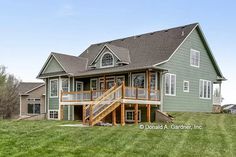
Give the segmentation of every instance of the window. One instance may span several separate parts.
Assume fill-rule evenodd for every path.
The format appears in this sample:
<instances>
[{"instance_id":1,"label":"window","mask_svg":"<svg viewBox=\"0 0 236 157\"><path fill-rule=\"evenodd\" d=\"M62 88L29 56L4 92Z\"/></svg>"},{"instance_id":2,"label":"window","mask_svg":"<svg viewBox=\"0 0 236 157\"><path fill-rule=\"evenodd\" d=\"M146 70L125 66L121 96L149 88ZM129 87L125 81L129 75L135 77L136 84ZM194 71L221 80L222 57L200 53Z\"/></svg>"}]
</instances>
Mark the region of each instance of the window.
<instances>
[{"instance_id":1,"label":"window","mask_svg":"<svg viewBox=\"0 0 236 157\"><path fill-rule=\"evenodd\" d=\"M144 88L146 87L145 80L145 74L143 73L136 73L138 74L133 74L132 77L132 87ZM147 96L145 91L144 89L142 90L138 90L138 95L141 96ZM132 93L134 97L135 94L136 96L136 92L134 89Z\"/></svg>"},{"instance_id":2,"label":"window","mask_svg":"<svg viewBox=\"0 0 236 157\"><path fill-rule=\"evenodd\" d=\"M58 110L50 110L49 113L49 119L58 119Z\"/></svg>"},{"instance_id":3,"label":"window","mask_svg":"<svg viewBox=\"0 0 236 157\"><path fill-rule=\"evenodd\" d=\"M90 79L90 89L97 90L97 79Z\"/></svg>"},{"instance_id":4,"label":"window","mask_svg":"<svg viewBox=\"0 0 236 157\"><path fill-rule=\"evenodd\" d=\"M83 91L83 82L77 81L76 82L76 91Z\"/></svg>"},{"instance_id":5,"label":"window","mask_svg":"<svg viewBox=\"0 0 236 157\"><path fill-rule=\"evenodd\" d=\"M151 76L150 86L151 90L156 90L156 81L157 83L156 78L156 73L151 73L151 74L150 78Z\"/></svg>"},{"instance_id":6,"label":"window","mask_svg":"<svg viewBox=\"0 0 236 157\"><path fill-rule=\"evenodd\" d=\"M166 74L165 75L165 95L174 96L176 95L176 76L177 75L168 73Z\"/></svg>"},{"instance_id":7,"label":"window","mask_svg":"<svg viewBox=\"0 0 236 157\"><path fill-rule=\"evenodd\" d=\"M126 117L125 115L126 119L126 121L129 122L134 122L134 118L135 120L134 116L135 110L126 110L126 115L125 113ZM138 110L138 120L140 123L141 119L141 110Z\"/></svg>"},{"instance_id":8,"label":"window","mask_svg":"<svg viewBox=\"0 0 236 157\"><path fill-rule=\"evenodd\" d=\"M65 78L63 78L62 81L62 91L64 92L68 92L69 90L69 79Z\"/></svg>"},{"instance_id":9,"label":"window","mask_svg":"<svg viewBox=\"0 0 236 157\"><path fill-rule=\"evenodd\" d=\"M40 98L29 98L26 100L31 101L40 101Z\"/></svg>"},{"instance_id":10,"label":"window","mask_svg":"<svg viewBox=\"0 0 236 157\"><path fill-rule=\"evenodd\" d=\"M116 82L118 86L122 84L123 81L125 81L125 76L117 76L116 78Z\"/></svg>"},{"instance_id":11,"label":"window","mask_svg":"<svg viewBox=\"0 0 236 157\"><path fill-rule=\"evenodd\" d=\"M185 81L184 79L183 84L183 92L189 92L189 81Z\"/></svg>"},{"instance_id":12,"label":"window","mask_svg":"<svg viewBox=\"0 0 236 157\"><path fill-rule=\"evenodd\" d=\"M200 65L200 52L196 50L192 49L190 51L190 65L194 67L199 67Z\"/></svg>"},{"instance_id":13,"label":"window","mask_svg":"<svg viewBox=\"0 0 236 157\"><path fill-rule=\"evenodd\" d=\"M107 78L106 81L106 89L109 89L113 87L115 82L115 81L114 77L110 77L112 78Z\"/></svg>"},{"instance_id":14,"label":"window","mask_svg":"<svg viewBox=\"0 0 236 157\"><path fill-rule=\"evenodd\" d=\"M199 90L199 94L200 98L205 99L211 99L211 92L212 94L211 89L212 91L211 86L211 81L205 80L200 79L199 85L200 89Z\"/></svg>"},{"instance_id":15,"label":"window","mask_svg":"<svg viewBox=\"0 0 236 157\"><path fill-rule=\"evenodd\" d=\"M103 54L101 58L101 67L109 67L114 66L114 60L112 54L109 52L107 52Z\"/></svg>"},{"instance_id":16,"label":"window","mask_svg":"<svg viewBox=\"0 0 236 157\"><path fill-rule=\"evenodd\" d=\"M28 114L40 114L40 104L28 104Z\"/></svg>"},{"instance_id":17,"label":"window","mask_svg":"<svg viewBox=\"0 0 236 157\"><path fill-rule=\"evenodd\" d=\"M56 79L52 79L54 80L50 80L50 97L58 97L58 80Z\"/></svg>"},{"instance_id":18,"label":"window","mask_svg":"<svg viewBox=\"0 0 236 157\"><path fill-rule=\"evenodd\" d=\"M145 74L143 73L139 73L137 74L133 74L132 77L132 86L134 87L145 88Z\"/></svg>"}]
</instances>

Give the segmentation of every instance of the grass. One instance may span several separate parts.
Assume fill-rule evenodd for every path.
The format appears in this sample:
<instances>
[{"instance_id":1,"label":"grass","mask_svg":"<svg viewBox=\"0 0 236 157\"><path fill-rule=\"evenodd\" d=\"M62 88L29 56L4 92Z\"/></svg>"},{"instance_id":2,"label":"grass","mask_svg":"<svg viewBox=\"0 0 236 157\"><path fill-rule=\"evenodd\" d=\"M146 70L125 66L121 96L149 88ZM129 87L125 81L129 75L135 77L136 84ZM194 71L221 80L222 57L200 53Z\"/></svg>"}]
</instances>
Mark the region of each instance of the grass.
<instances>
[{"instance_id":1,"label":"grass","mask_svg":"<svg viewBox=\"0 0 236 157\"><path fill-rule=\"evenodd\" d=\"M140 125L127 125L124 127L89 127L85 128L75 127L60 127L61 124L75 123L77 122L59 121L6 121L4 120L0 121L0 157L15 156L53 156L123 156L159 156L168 157L177 156L181 157L188 156L201 156L206 157L211 156L218 157L231 157L236 156L236 116L227 114L193 113L172 113L176 117L174 123L176 125L198 125L202 126L202 129L183 130L181 129L171 129L171 124L167 124L168 129L139 129ZM154 123L150 125L158 126L159 125ZM142 123L145 127L149 124Z\"/></svg>"}]
</instances>

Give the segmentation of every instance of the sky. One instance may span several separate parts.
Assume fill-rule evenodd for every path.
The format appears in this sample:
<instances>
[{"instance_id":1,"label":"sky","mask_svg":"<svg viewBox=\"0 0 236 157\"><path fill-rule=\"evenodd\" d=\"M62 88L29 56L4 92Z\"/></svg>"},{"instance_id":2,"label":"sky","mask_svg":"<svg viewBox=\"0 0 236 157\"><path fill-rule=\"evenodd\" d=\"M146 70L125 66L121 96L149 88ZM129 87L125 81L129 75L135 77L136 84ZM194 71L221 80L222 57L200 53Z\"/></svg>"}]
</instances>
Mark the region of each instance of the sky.
<instances>
[{"instance_id":1,"label":"sky","mask_svg":"<svg viewBox=\"0 0 236 157\"><path fill-rule=\"evenodd\" d=\"M0 65L5 65L9 73L13 74L19 79L23 81L42 81L36 79L36 77L47 58L51 52L55 52L64 53L77 56L91 44L144 33L199 22L211 49L224 75L228 80L222 84L222 94L224 98L224 104L229 103L236 103L236 74L235 70L236 66L236 55L235 51L236 41L235 37L236 33L236 1L232 0L218 0L212 1L200 0L196 1L182 0L119 0L84 0L23 0L19 1L7 0L0 0Z\"/></svg>"}]
</instances>

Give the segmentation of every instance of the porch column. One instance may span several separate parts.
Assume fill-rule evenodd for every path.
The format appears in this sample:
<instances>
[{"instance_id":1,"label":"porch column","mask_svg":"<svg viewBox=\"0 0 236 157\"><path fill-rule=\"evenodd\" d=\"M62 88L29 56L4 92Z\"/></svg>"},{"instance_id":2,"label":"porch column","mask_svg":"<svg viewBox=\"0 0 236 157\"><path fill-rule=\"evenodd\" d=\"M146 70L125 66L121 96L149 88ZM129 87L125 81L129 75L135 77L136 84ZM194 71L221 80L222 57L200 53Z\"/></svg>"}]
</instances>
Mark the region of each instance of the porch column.
<instances>
[{"instance_id":1,"label":"porch column","mask_svg":"<svg viewBox=\"0 0 236 157\"><path fill-rule=\"evenodd\" d=\"M125 106L123 102L121 105L121 126L124 126L125 124Z\"/></svg>"},{"instance_id":2,"label":"porch column","mask_svg":"<svg viewBox=\"0 0 236 157\"><path fill-rule=\"evenodd\" d=\"M84 106L81 108L83 108L82 119L84 126L86 123L86 105L82 105Z\"/></svg>"},{"instance_id":3,"label":"porch column","mask_svg":"<svg viewBox=\"0 0 236 157\"><path fill-rule=\"evenodd\" d=\"M148 69L146 73L147 73L147 84L148 90L147 88L148 92L148 100L152 99L151 98L151 94L150 96L151 92L151 73ZM147 106L147 113L146 111L147 116L146 119L147 117L147 122L150 123L150 104L145 105Z\"/></svg>"},{"instance_id":4,"label":"porch column","mask_svg":"<svg viewBox=\"0 0 236 157\"><path fill-rule=\"evenodd\" d=\"M137 124L138 124L138 104L135 104L135 108L134 117L134 123Z\"/></svg>"},{"instance_id":5,"label":"porch column","mask_svg":"<svg viewBox=\"0 0 236 157\"><path fill-rule=\"evenodd\" d=\"M63 120L64 118L64 109L63 111L64 106L62 105L60 105L60 120Z\"/></svg>"},{"instance_id":6,"label":"porch column","mask_svg":"<svg viewBox=\"0 0 236 157\"><path fill-rule=\"evenodd\" d=\"M89 121L89 125L92 126L93 118L93 104L90 104L89 108L90 106L90 112Z\"/></svg>"},{"instance_id":7,"label":"porch column","mask_svg":"<svg viewBox=\"0 0 236 157\"><path fill-rule=\"evenodd\" d=\"M149 103L147 106L147 122L150 123L151 121L150 115L151 111L151 108Z\"/></svg>"},{"instance_id":8,"label":"porch column","mask_svg":"<svg viewBox=\"0 0 236 157\"><path fill-rule=\"evenodd\" d=\"M112 111L112 122L113 126L116 126L116 109Z\"/></svg>"}]
</instances>

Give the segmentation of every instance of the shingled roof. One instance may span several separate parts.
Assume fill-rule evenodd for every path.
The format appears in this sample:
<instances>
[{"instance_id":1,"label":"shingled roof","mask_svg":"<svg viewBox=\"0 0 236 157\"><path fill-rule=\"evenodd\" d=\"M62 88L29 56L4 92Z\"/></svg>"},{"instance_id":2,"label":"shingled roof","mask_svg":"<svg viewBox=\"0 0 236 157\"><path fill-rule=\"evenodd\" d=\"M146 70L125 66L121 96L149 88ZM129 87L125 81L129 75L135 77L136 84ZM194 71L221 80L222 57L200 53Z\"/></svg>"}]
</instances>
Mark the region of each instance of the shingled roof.
<instances>
[{"instance_id":1,"label":"shingled roof","mask_svg":"<svg viewBox=\"0 0 236 157\"><path fill-rule=\"evenodd\" d=\"M52 52L51 54L53 55L62 66L62 67L65 71L67 73L72 73L84 71L87 69L87 65L88 59L86 58L74 56L58 53Z\"/></svg>"},{"instance_id":2,"label":"shingled roof","mask_svg":"<svg viewBox=\"0 0 236 157\"><path fill-rule=\"evenodd\" d=\"M197 22L192 24L186 25L169 29L148 33L115 40L94 44L88 47L81 55L77 56L72 56L64 54L54 53L50 54L55 57L67 74L69 74L72 76L87 76L101 74L117 72L121 72L135 70L153 68L158 68L157 65L165 62L169 60L172 55L195 28L198 28L203 39L205 40L203 34L201 34L201 30ZM122 62L128 63L121 66L117 66L113 67L92 69L94 62L100 55L102 51L106 47L109 49L116 55L118 59ZM220 77L223 77L217 64L206 42L206 40L205 44L208 49L210 57L212 60ZM38 76L46 75L47 74L42 74Z\"/></svg>"},{"instance_id":3,"label":"shingled roof","mask_svg":"<svg viewBox=\"0 0 236 157\"><path fill-rule=\"evenodd\" d=\"M28 94L26 93L38 87L40 87L44 85L44 83L30 82L21 82L19 85L18 91L19 89L19 94L21 95Z\"/></svg>"},{"instance_id":4,"label":"shingled roof","mask_svg":"<svg viewBox=\"0 0 236 157\"><path fill-rule=\"evenodd\" d=\"M87 48L79 57L88 58L88 64L90 65L94 60L102 48L106 45L113 47L117 47L129 50L130 64L124 66L101 69L97 69L89 70L89 69L83 72L77 73L78 76L87 75L92 75L98 73L103 73L127 70L137 69L150 68L154 65L162 62L168 59L190 33L198 24L194 22L194 24L187 25L169 29L134 36L121 39L114 40L96 44L94 44Z\"/></svg>"}]
</instances>

